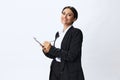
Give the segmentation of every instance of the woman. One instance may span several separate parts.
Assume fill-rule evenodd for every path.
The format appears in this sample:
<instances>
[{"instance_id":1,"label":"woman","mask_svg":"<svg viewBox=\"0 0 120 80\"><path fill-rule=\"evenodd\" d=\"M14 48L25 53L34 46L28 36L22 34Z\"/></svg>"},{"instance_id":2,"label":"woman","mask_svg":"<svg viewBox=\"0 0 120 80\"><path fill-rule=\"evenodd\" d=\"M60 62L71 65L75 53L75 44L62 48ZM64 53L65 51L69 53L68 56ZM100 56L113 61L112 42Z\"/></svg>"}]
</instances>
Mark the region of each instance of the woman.
<instances>
[{"instance_id":1,"label":"woman","mask_svg":"<svg viewBox=\"0 0 120 80\"><path fill-rule=\"evenodd\" d=\"M82 71L81 62L81 49L82 45L83 37L82 33L80 29L76 28L73 27L73 23L77 20L78 16L78 12L77 11L74 7L68 6L67 6L63 8L61 18L61 22L63 25L63 29L62 31L58 33L57 31L56 36L54 43L54 45L50 45L52 44L48 41L45 41L43 44L44 47L42 47L44 54L48 57L53 59L52 64L51 62L51 67L49 80L84 80L83 69Z\"/></svg>"}]
</instances>

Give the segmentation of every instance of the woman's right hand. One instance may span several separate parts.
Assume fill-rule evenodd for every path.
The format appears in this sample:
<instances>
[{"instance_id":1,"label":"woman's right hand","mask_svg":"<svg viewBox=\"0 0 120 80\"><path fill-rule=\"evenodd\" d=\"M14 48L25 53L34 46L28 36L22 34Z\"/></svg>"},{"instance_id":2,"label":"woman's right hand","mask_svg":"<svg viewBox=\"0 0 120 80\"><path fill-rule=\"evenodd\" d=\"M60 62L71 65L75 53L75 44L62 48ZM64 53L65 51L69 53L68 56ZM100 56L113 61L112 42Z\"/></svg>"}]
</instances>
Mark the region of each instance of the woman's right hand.
<instances>
[{"instance_id":1,"label":"woman's right hand","mask_svg":"<svg viewBox=\"0 0 120 80\"><path fill-rule=\"evenodd\" d=\"M47 41L46 40L43 44L43 47L42 48L45 53L48 53L51 47L51 43Z\"/></svg>"}]
</instances>

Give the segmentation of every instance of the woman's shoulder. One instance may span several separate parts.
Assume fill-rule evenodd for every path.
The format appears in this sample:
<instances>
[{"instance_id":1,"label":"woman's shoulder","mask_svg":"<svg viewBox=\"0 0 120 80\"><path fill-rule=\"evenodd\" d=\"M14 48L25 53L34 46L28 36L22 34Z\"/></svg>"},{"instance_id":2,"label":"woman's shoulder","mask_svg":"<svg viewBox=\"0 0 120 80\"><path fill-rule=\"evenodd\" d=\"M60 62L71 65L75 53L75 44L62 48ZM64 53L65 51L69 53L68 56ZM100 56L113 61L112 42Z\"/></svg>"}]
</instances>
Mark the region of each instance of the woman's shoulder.
<instances>
[{"instance_id":1,"label":"woman's shoulder","mask_svg":"<svg viewBox=\"0 0 120 80\"><path fill-rule=\"evenodd\" d=\"M77 28L73 26L72 25L72 30L71 28L72 33L78 33L83 34L81 29Z\"/></svg>"}]
</instances>

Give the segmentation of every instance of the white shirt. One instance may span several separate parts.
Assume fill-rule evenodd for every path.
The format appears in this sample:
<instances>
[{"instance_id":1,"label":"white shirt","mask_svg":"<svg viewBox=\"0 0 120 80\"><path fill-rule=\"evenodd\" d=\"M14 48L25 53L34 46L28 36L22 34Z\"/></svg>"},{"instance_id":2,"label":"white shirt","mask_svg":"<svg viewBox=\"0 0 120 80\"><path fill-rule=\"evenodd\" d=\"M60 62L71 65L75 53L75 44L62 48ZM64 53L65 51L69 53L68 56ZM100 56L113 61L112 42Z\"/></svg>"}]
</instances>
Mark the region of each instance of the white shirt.
<instances>
[{"instance_id":1,"label":"white shirt","mask_svg":"<svg viewBox=\"0 0 120 80\"><path fill-rule=\"evenodd\" d=\"M55 45L56 48L61 48L61 44L64 37L66 33L70 28L72 26L69 26L65 31L61 30L60 32L59 30L59 36L56 40ZM56 57L56 59L55 57L56 61L61 62L61 58Z\"/></svg>"}]
</instances>

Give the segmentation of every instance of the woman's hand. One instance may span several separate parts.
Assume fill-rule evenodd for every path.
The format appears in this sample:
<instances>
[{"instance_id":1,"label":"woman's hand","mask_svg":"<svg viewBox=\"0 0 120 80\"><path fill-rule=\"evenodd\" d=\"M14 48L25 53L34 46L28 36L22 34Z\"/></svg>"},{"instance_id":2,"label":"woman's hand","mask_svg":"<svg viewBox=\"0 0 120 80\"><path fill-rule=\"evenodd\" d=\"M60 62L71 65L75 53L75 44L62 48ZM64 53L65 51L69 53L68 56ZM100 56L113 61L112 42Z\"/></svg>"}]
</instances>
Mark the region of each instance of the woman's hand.
<instances>
[{"instance_id":1,"label":"woman's hand","mask_svg":"<svg viewBox=\"0 0 120 80\"><path fill-rule=\"evenodd\" d=\"M47 41L46 40L43 44L44 48L43 46L42 48L45 53L48 53L51 47L51 43Z\"/></svg>"}]
</instances>

